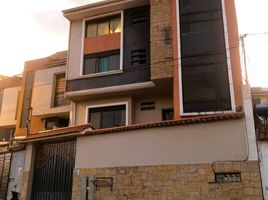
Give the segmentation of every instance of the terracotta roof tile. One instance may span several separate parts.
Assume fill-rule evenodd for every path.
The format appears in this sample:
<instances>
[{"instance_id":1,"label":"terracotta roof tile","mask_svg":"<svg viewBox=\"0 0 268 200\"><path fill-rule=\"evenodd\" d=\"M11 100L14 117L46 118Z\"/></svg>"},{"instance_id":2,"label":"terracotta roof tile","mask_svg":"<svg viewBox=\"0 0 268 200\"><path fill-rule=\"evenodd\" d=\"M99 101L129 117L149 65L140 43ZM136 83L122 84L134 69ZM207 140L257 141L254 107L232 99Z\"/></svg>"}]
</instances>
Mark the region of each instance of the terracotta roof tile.
<instances>
[{"instance_id":1,"label":"terracotta roof tile","mask_svg":"<svg viewBox=\"0 0 268 200\"><path fill-rule=\"evenodd\" d=\"M127 131L140 129L151 128L162 127L171 126L184 125L197 123L201 123L224 120L236 119L244 117L244 113L242 112L235 112L237 113L232 113L220 114L204 116L192 117L185 118L178 120L173 120L157 122L142 124L118 127L102 129L95 130L89 131L86 132L85 135L90 135L105 134L117 132Z\"/></svg>"},{"instance_id":2,"label":"terracotta roof tile","mask_svg":"<svg viewBox=\"0 0 268 200\"><path fill-rule=\"evenodd\" d=\"M92 135L106 134L118 132L122 132L141 129L162 127L173 126L192 124L199 123L204 123L216 121L236 119L243 118L245 113L241 112L237 112L235 113L221 114L204 116L192 117L185 118L178 120L173 120L165 121L150 123L133 125L117 127L102 129L93 130L93 128L90 124L61 128L53 130L45 131L33 134L28 135L25 139L22 140L22 142L26 142L45 139L52 138L56 136L69 136L75 134L75 136ZM85 130L89 128L92 128L92 130ZM82 134L83 131L87 131L83 133Z\"/></svg>"},{"instance_id":3,"label":"terracotta roof tile","mask_svg":"<svg viewBox=\"0 0 268 200\"><path fill-rule=\"evenodd\" d=\"M26 141L30 140L35 139L47 138L52 137L64 135L65 136L70 134L79 133L89 128L91 128L91 125L89 124L83 124L85 125L73 126L67 127L55 129L53 130L42 131L37 133L30 134L24 139L21 141Z\"/></svg>"}]
</instances>

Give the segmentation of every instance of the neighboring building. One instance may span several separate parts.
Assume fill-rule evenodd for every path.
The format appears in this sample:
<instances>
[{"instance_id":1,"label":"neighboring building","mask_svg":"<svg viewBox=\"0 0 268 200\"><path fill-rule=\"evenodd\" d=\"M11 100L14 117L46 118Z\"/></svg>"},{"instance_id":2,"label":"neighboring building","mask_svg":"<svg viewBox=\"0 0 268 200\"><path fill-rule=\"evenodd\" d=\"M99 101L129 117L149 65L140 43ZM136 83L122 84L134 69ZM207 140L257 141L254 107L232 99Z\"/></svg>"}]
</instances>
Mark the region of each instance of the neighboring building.
<instances>
[{"instance_id":1,"label":"neighboring building","mask_svg":"<svg viewBox=\"0 0 268 200\"><path fill-rule=\"evenodd\" d=\"M252 112L247 105L250 101L242 90L242 77L239 53L239 43L234 2L227 0L193 0L189 1L167 0L109 0L63 11L64 15L70 22L70 34L66 70L66 97L71 100L70 126L41 132L48 117L57 116L60 111L50 111L51 100L52 82L45 84L54 73L45 73L38 68L31 73L28 66L36 66L36 62L26 64L23 80L21 99L28 100L20 102L17 129L18 136L27 136L20 142L26 145L26 157L21 195L21 199L183 199L262 199L262 194L255 135ZM50 85L47 90L44 85Z\"/></svg>"},{"instance_id":2,"label":"neighboring building","mask_svg":"<svg viewBox=\"0 0 268 200\"><path fill-rule=\"evenodd\" d=\"M5 199L8 190L9 178L9 174L11 166L11 161L12 157L18 153L12 150L11 145L12 147L11 140L15 134L15 129L17 118L17 112L18 98L20 90L21 82L21 78L17 77L7 77L0 80L0 199Z\"/></svg>"},{"instance_id":3,"label":"neighboring building","mask_svg":"<svg viewBox=\"0 0 268 200\"><path fill-rule=\"evenodd\" d=\"M22 82L23 82L20 97L20 101L18 107L18 122L16 128L16 138L21 138L25 137L29 134L37 133L41 131L69 126L69 116L71 108L71 102L65 98L65 79L66 59L67 51L63 52L59 52L46 58L43 58L26 62L25 65Z\"/></svg>"},{"instance_id":4,"label":"neighboring building","mask_svg":"<svg viewBox=\"0 0 268 200\"><path fill-rule=\"evenodd\" d=\"M0 80L2 80L8 78L7 76L0 75Z\"/></svg>"},{"instance_id":5,"label":"neighboring building","mask_svg":"<svg viewBox=\"0 0 268 200\"><path fill-rule=\"evenodd\" d=\"M268 122L267 124L268 116L268 88L253 88L251 89L252 95L252 99L253 105L255 112L254 111L255 119L256 134L258 149L260 165L262 180L263 191L265 199L268 199ZM256 105L258 104L262 104L267 108L263 108L263 111L259 114L256 110Z\"/></svg>"}]
</instances>

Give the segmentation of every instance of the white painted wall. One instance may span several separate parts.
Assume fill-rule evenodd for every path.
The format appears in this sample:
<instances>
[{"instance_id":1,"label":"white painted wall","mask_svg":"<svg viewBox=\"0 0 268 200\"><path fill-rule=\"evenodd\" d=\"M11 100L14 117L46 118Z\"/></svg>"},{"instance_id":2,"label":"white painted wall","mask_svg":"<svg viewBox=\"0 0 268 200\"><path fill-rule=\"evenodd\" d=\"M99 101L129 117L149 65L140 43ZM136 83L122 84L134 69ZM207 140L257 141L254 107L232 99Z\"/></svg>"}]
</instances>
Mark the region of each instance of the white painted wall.
<instances>
[{"instance_id":1,"label":"white painted wall","mask_svg":"<svg viewBox=\"0 0 268 200\"><path fill-rule=\"evenodd\" d=\"M4 89L3 98L1 109L0 118L0 126L8 126L15 125L16 123L16 118L15 120L17 106L18 98L19 90L20 92L20 87L14 87L12 88L6 88Z\"/></svg>"},{"instance_id":2,"label":"white painted wall","mask_svg":"<svg viewBox=\"0 0 268 200\"><path fill-rule=\"evenodd\" d=\"M260 163L261 175L262 179L263 193L265 200L268 200L268 141L258 141L258 146Z\"/></svg>"},{"instance_id":3,"label":"white painted wall","mask_svg":"<svg viewBox=\"0 0 268 200\"><path fill-rule=\"evenodd\" d=\"M68 54L67 69L67 78L68 80L78 78L80 77L81 63L82 56L83 50L82 52L83 32L83 20L78 20L80 21L74 21L70 23L70 27L69 46Z\"/></svg>"},{"instance_id":4,"label":"white painted wall","mask_svg":"<svg viewBox=\"0 0 268 200\"><path fill-rule=\"evenodd\" d=\"M8 200L11 199L12 195L11 191L13 191L20 192L22 183L22 177L24 169L25 151L17 151L19 152L14 152L12 155L11 165L9 179L8 189L7 198Z\"/></svg>"},{"instance_id":5,"label":"white painted wall","mask_svg":"<svg viewBox=\"0 0 268 200\"><path fill-rule=\"evenodd\" d=\"M58 74L65 73L65 66L58 66L60 67L55 67L46 69L38 70L35 73L35 77L32 95L31 105L33 109L32 114L36 116L44 115L61 113L65 112L69 112L71 110L71 106L51 107L52 106L53 96L54 91L53 84L55 74Z\"/></svg>"},{"instance_id":6,"label":"white painted wall","mask_svg":"<svg viewBox=\"0 0 268 200\"><path fill-rule=\"evenodd\" d=\"M240 161L247 158L247 148L245 134L244 119L232 120L179 126L144 129L117 133L89 136L81 137L77 138L77 146L75 168L93 168L112 167L135 166L161 165L168 164L182 164L205 163L211 163L215 161L231 161L229 160Z\"/></svg>"}]
</instances>

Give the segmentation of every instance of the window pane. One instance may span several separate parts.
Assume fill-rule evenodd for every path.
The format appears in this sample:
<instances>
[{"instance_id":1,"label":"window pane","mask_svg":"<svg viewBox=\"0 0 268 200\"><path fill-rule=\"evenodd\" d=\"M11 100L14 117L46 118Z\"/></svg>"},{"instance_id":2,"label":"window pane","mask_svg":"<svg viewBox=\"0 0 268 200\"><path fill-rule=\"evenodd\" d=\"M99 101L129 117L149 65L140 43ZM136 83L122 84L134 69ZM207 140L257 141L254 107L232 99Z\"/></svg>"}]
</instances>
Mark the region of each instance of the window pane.
<instances>
[{"instance_id":1,"label":"window pane","mask_svg":"<svg viewBox=\"0 0 268 200\"><path fill-rule=\"evenodd\" d=\"M104 22L98 23L98 36L103 35L109 34L109 22L108 21Z\"/></svg>"},{"instance_id":2,"label":"window pane","mask_svg":"<svg viewBox=\"0 0 268 200\"><path fill-rule=\"evenodd\" d=\"M97 73L96 72L96 58L86 58L84 61L84 68L83 73L84 75L89 74Z\"/></svg>"},{"instance_id":3,"label":"window pane","mask_svg":"<svg viewBox=\"0 0 268 200\"><path fill-rule=\"evenodd\" d=\"M97 34L97 24L93 23L94 24L87 24L87 28L86 37L90 37L98 35Z\"/></svg>"},{"instance_id":4,"label":"window pane","mask_svg":"<svg viewBox=\"0 0 268 200\"><path fill-rule=\"evenodd\" d=\"M107 57L102 57L98 59L98 72L104 72L109 71L109 58Z\"/></svg>"},{"instance_id":5,"label":"window pane","mask_svg":"<svg viewBox=\"0 0 268 200\"><path fill-rule=\"evenodd\" d=\"M111 19L110 22L110 34L115 33L121 32L121 19L119 18L114 18L116 19Z\"/></svg>"},{"instance_id":6,"label":"window pane","mask_svg":"<svg viewBox=\"0 0 268 200\"><path fill-rule=\"evenodd\" d=\"M89 121L92 125L93 127L97 129L100 128L107 128L119 126L124 126L126 122L126 106L124 105L120 105L118 106L111 106L95 108L90 108L88 112L89 112Z\"/></svg>"},{"instance_id":7,"label":"window pane","mask_svg":"<svg viewBox=\"0 0 268 200\"><path fill-rule=\"evenodd\" d=\"M99 129L101 126L101 113L99 112L94 112L90 113L90 115L89 123L91 123L91 124L95 129Z\"/></svg>"},{"instance_id":8,"label":"window pane","mask_svg":"<svg viewBox=\"0 0 268 200\"><path fill-rule=\"evenodd\" d=\"M118 54L114 55L109 56L109 69L110 71L119 69L120 67L120 55Z\"/></svg>"},{"instance_id":9,"label":"window pane","mask_svg":"<svg viewBox=\"0 0 268 200\"><path fill-rule=\"evenodd\" d=\"M114 115L113 111L104 111L103 113L102 111L101 120L101 128L106 128L113 127L114 125Z\"/></svg>"},{"instance_id":10,"label":"window pane","mask_svg":"<svg viewBox=\"0 0 268 200\"><path fill-rule=\"evenodd\" d=\"M125 124L125 110L117 110L119 111L114 111L114 126L124 126Z\"/></svg>"}]
</instances>

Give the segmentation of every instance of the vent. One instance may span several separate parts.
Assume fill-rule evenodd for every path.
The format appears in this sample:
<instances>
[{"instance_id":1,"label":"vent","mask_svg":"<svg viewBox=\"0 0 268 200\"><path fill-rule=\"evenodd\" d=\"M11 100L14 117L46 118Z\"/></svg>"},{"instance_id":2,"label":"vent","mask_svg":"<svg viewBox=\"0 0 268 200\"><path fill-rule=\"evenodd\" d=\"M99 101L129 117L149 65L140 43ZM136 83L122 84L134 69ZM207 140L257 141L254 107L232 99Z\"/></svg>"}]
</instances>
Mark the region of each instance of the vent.
<instances>
[{"instance_id":1,"label":"vent","mask_svg":"<svg viewBox=\"0 0 268 200\"><path fill-rule=\"evenodd\" d=\"M153 101L149 102L142 102L141 105L141 111L154 110L155 110L155 102Z\"/></svg>"},{"instance_id":2,"label":"vent","mask_svg":"<svg viewBox=\"0 0 268 200\"><path fill-rule=\"evenodd\" d=\"M241 182L241 173L239 172L231 172L229 173L215 173L215 179L217 183L224 183L237 182Z\"/></svg>"},{"instance_id":3,"label":"vent","mask_svg":"<svg viewBox=\"0 0 268 200\"><path fill-rule=\"evenodd\" d=\"M146 23L147 21L146 11L144 10L137 12L133 12L131 18L131 24L132 26L138 24Z\"/></svg>"},{"instance_id":4,"label":"vent","mask_svg":"<svg viewBox=\"0 0 268 200\"><path fill-rule=\"evenodd\" d=\"M146 64L146 49L140 49L136 50L132 50L131 53L131 65L133 65L138 64L138 65L142 64Z\"/></svg>"}]
</instances>

